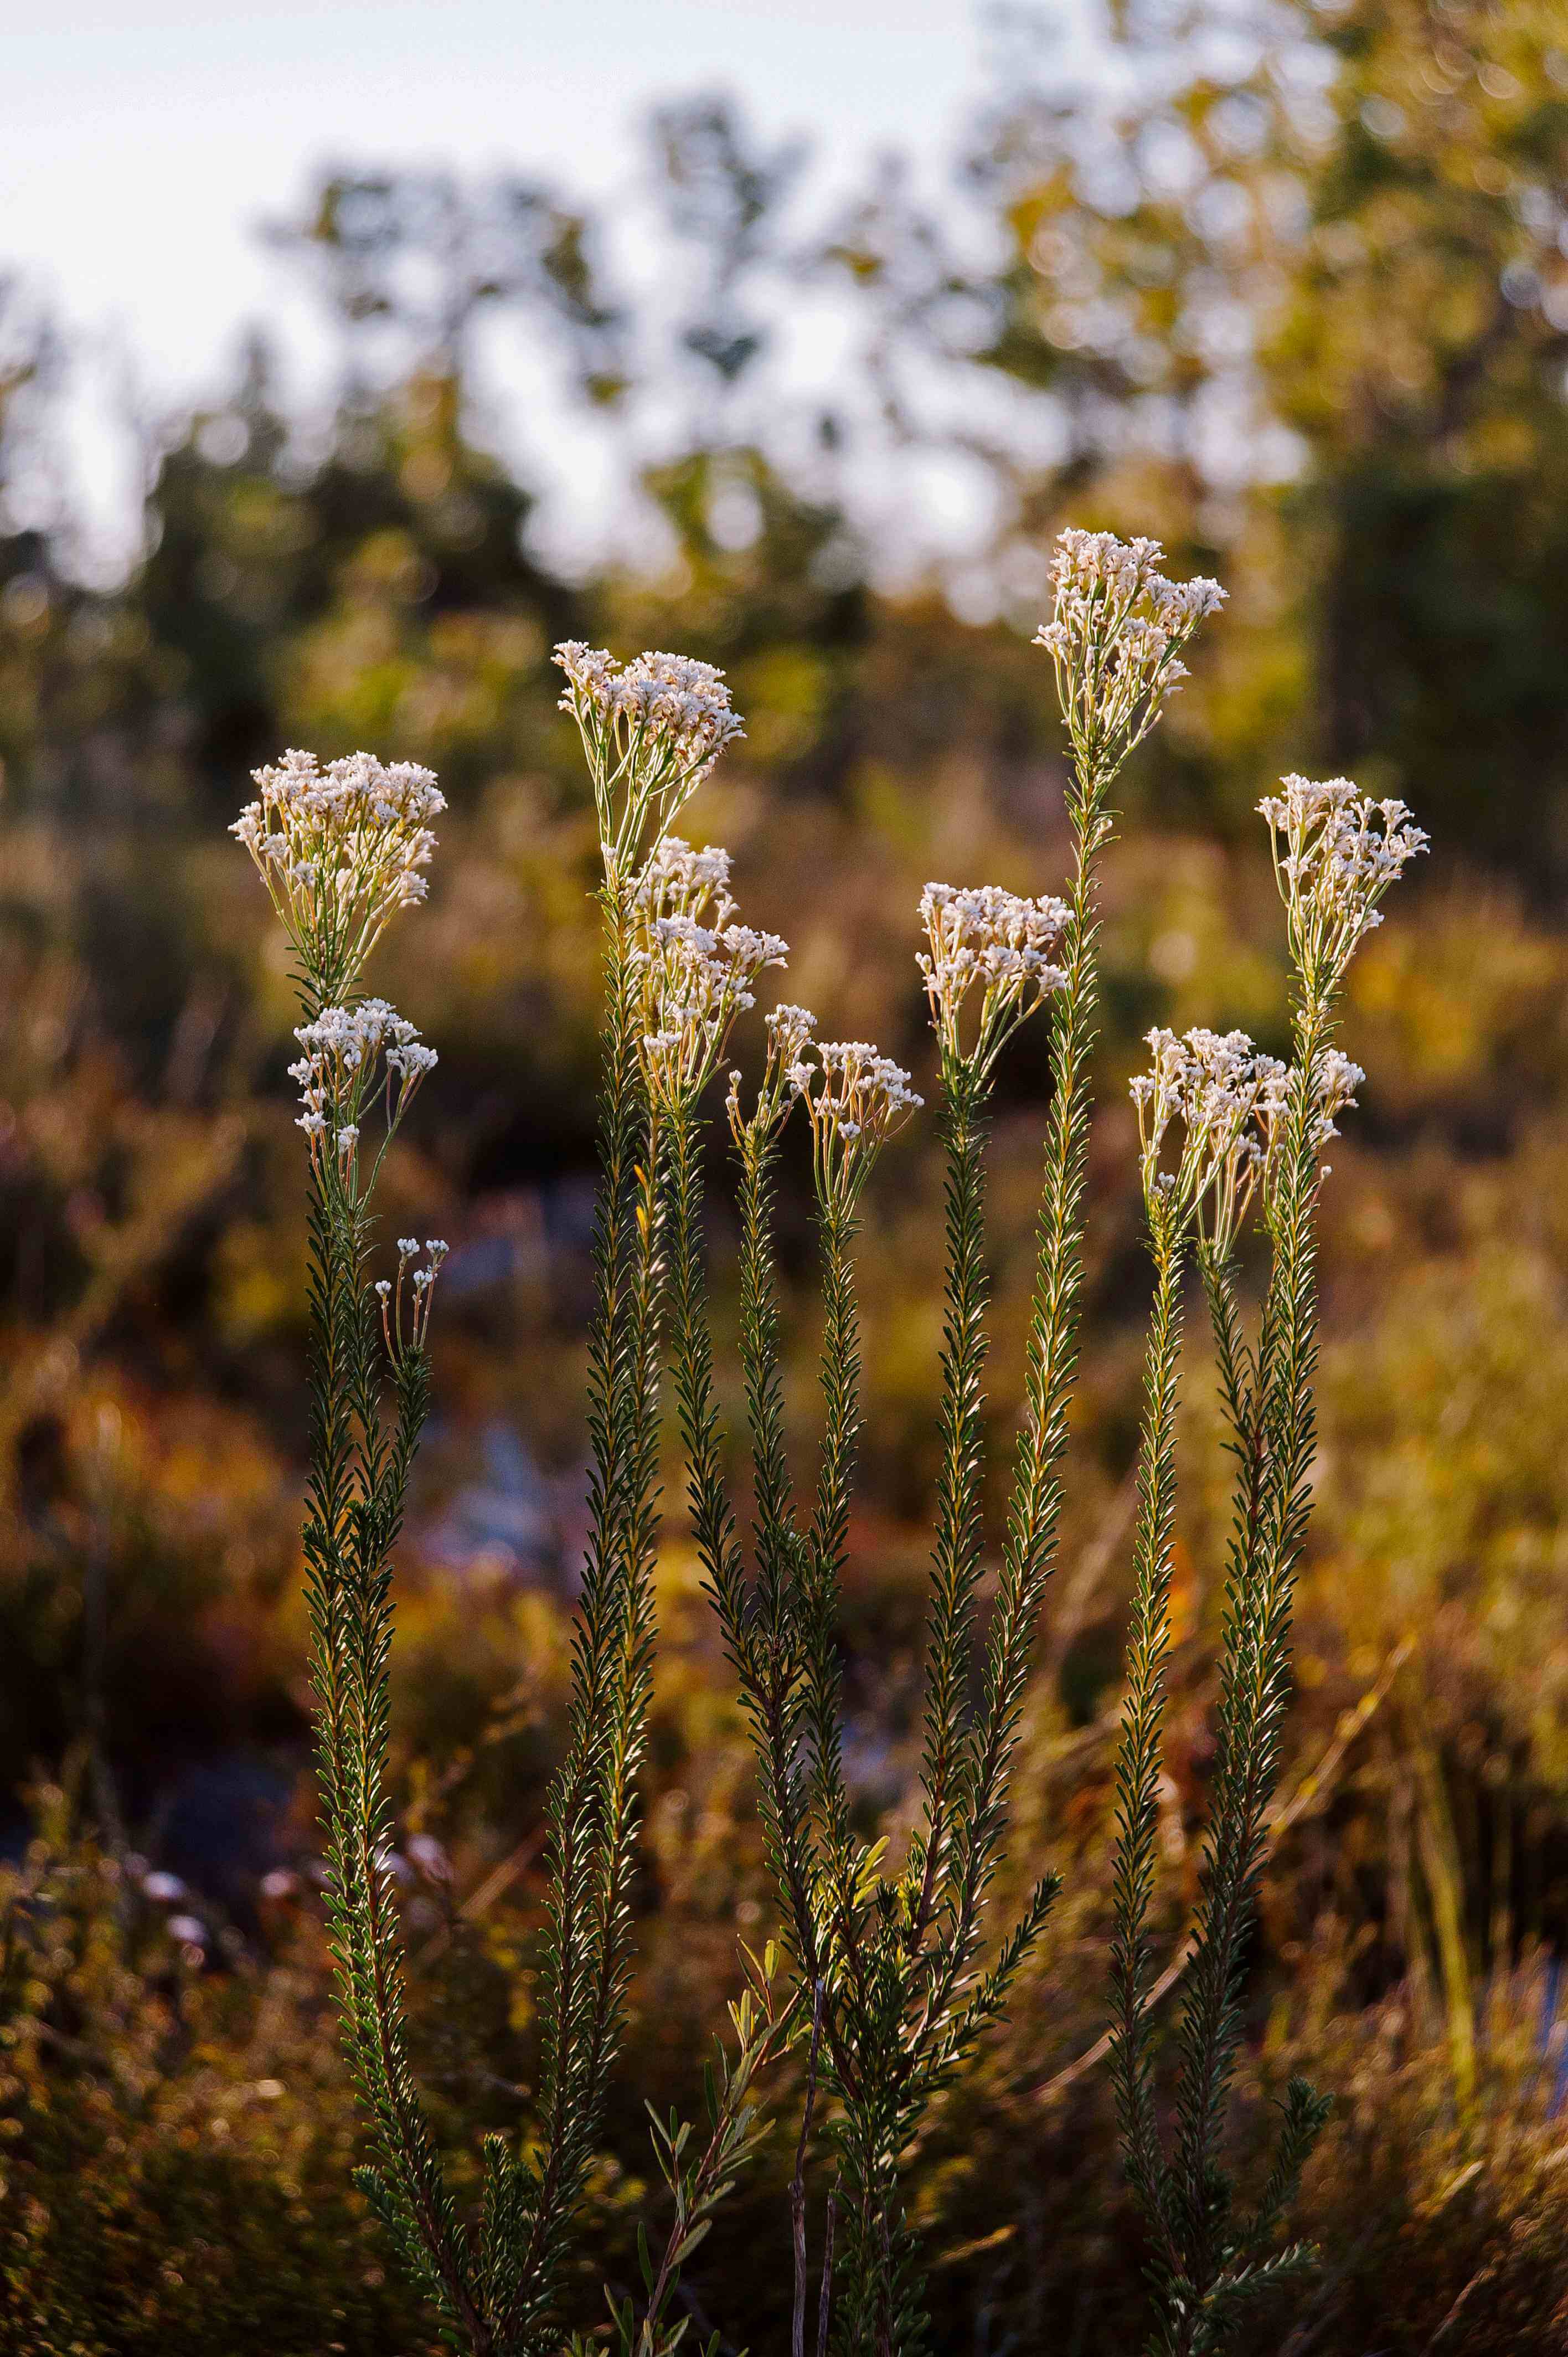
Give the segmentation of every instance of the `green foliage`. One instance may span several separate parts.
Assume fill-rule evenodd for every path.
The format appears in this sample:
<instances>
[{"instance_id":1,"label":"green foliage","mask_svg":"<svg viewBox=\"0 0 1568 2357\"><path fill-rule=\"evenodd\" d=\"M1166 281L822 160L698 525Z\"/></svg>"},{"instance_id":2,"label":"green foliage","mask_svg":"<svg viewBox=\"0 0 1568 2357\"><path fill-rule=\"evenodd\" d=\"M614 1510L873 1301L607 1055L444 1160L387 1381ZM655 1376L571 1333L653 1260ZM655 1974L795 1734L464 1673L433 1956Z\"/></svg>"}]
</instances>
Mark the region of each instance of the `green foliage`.
<instances>
[{"instance_id":1,"label":"green foliage","mask_svg":"<svg viewBox=\"0 0 1568 2357\"><path fill-rule=\"evenodd\" d=\"M349 2090L336 2058L324 1978L307 1943L261 1978L207 1979L186 1964L113 1857L71 1831L77 1803L57 1789L41 1794L38 1828L23 1865L6 1869L2 1895L5 1988L0 2039L0 2335L18 2357L129 2357L165 2349L190 2357L221 2344L303 2356L320 2348L324 2326L349 2352L428 2346L418 2309L386 2266L378 2233L349 2182L357 2130Z\"/></svg>"}]
</instances>

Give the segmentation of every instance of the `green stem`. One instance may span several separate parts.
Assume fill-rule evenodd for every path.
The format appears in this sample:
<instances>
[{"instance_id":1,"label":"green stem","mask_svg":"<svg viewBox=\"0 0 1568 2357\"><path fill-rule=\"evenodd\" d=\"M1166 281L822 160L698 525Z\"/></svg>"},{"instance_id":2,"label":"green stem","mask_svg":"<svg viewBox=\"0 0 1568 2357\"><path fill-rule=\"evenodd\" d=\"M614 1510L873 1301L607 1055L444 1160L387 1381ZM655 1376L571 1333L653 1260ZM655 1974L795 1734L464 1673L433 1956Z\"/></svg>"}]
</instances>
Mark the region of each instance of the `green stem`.
<instances>
[{"instance_id":1,"label":"green stem","mask_svg":"<svg viewBox=\"0 0 1568 2357\"><path fill-rule=\"evenodd\" d=\"M981 1567L987 1287L984 1256L985 1112L989 1092L978 1074L956 1060L944 1074L945 1192L947 1254L936 1535L927 1674L926 1738L922 1781L925 1797L924 1871L908 1932L911 1949L919 1949L930 1922L947 1843L965 1727L976 1587Z\"/></svg>"},{"instance_id":2,"label":"green stem","mask_svg":"<svg viewBox=\"0 0 1568 2357\"><path fill-rule=\"evenodd\" d=\"M1180 1287L1184 1261L1183 1241L1164 1199L1156 1195L1150 1210L1150 1243L1155 1268L1155 1290L1145 1351L1143 1413L1139 1437L1133 1587L1127 1647L1128 1679L1116 1764L1116 1835L1113 1870L1112 2072L1129 2177L1146 2219L1174 2273L1182 2261L1171 2232L1167 2174L1159 2145L1146 2016L1149 1963L1148 1917L1155 1877L1166 1664L1170 1644L1171 1543L1176 1499L1175 1432L1181 1335Z\"/></svg>"},{"instance_id":3,"label":"green stem","mask_svg":"<svg viewBox=\"0 0 1568 2357\"><path fill-rule=\"evenodd\" d=\"M1090 1067L1098 1031L1098 856L1111 833L1105 801L1111 779L1090 772L1077 780L1069 801L1075 836L1075 861L1060 958L1067 980L1053 1006L1050 1049L1051 1094L1047 1124L1035 1284L1026 1359L1024 1409L997 1598L986 1645L981 1701L960 1762L952 1839L940 1901L950 1928L916 2038L920 2044L938 2033L978 1948L983 1904L1006 1827L1011 1768L1044 1589L1054 1565L1062 1499L1061 1468L1068 1439L1068 1411L1077 1363L1083 1277L1083 1236L1090 1106Z\"/></svg>"},{"instance_id":4,"label":"green stem","mask_svg":"<svg viewBox=\"0 0 1568 2357\"><path fill-rule=\"evenodd\" d=\"M401 1936L384 1861L392 1827L385 1790L392 1551L400 1530L408 1475L427 1405L428 1380L423 1352L409 1352L399 1370L399 1425L390 1448L381 1436L377 1328L362 1272L366 1221L328 1161L317 1171L310 1205L312 1411L311 1465L305 1530L307 1604L312 1622L322 1792L332 1869L329 1916L348 2056L373 2130L377 2162L369 2187L406 2261L479 2357L494 2345L407 2060Z\"/></svg>"},{"instance_id":5,"label":"green stem","mask_svg":"<svg viewBox=\"0 0 1568 2357\"><path fill-rule=\"evenodd\" d=\"M629 1964L628 1889L636 1816L636 1779L645 1732L653 1628L652 1567L656 1532L660 1174L659 1140L648 1114L639 1062L639 1000L628 888L606 887L606 1061L600 1109L601 1187L595 1237L596 1295L589 1332L590 1525L573 1663L567 1750L548 1800L550 1896L542 1997L543 2150L527 2190L518 2188L516 2163L496 2158L487 2193L489 2261L502 2289L508 2341L534 2347L542 2334L599 2126L609 2062L619 2039Z\"/></svg>"},{"instance_id":6,"label":"green stem","mask_svg":"<svg viewBox=\"0 0 1568 2357\"><path fill-rule=\"evenodd\" d=\"M1310 1509L1310 1469L1316 1439L1312 1383L1316 1359L1316 1212L1320 1177L1316 1135L1316 1074L1331 1036L1331 1009L1321 995L1307 993L1297 1012L1295 1070L1276 1183L1267 1210L1274 1253L1263 1313L1254 1397L1240 1431L1242 1446L1221 1658L1214 1787L1197 1931L1179 2036L1176 2167L1188 2248L1187 2274L1201 2305L1179 2323L1173 2342L1180 2357L1198 2349L1202 2304L1222 2285L1232 2253L1221 2241L1225 2212L1215 2198L1218 2142L1241 2030L1240 1996L1290 1690L1290 1635L1294 1578ZM1221 1379L1227 1381L1231 1317L1221 1297Z\"/></svg>"}]
</instances>

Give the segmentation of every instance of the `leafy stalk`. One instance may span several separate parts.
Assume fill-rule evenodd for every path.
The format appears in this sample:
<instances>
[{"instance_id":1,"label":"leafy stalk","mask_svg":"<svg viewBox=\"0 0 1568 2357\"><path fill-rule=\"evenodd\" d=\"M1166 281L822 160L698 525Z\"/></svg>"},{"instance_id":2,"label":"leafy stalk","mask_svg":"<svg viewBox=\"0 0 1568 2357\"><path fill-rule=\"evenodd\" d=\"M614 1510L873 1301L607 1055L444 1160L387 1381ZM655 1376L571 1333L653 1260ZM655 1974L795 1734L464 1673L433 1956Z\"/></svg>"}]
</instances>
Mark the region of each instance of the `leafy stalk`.
<instances>
[{"instance_id":1,"label":"leafy stalk","mask_svg":"<svg viewBox=\"0 0 1568 2357\"><path fill-rule=\"evenodd\" d=\"M1068 1439L1068 1410L1076 1372L1083 1272L1083 1226L1090 1107L1090 1070L1099 1024L1097 857L1110 837L1110 768L1084 765L1076 775L1068 800L1076 845L1060 955L1064 984L1051 1011L1049 1087L1035 1278L1026 1352L1025 1397L997 1598L986 1642L980 1703L958 1756L951 1853L940 1879L940 1905L947 1921L944 1964L932 1979L921 2035L938 2030L979 1947L983 1905L1005 1831L1011 1767L1043 1594L1054 1563L1063 1493L1061 1469ZM1047 1905L1043 1885L1031 1908Z\"/></svg>"},{"instance_id":2,"label":"leafy stalk","mask_svg":"<svg viewBox=\"0 0 1568 2357\"><path fill-rule=\"evenodd\" d=\"M1293 1594L1310 1512L1317 1308L1316 1224L1323 1146L1361 1075L1333 1045L1334 1005L1350 956L1388 886L1425 842L1400 804L1364 802L1348 783L1286 779L1283 797L1266 801L1296 976L1294 1066L1259 1057L1241 1034L1153 1032L1154 1071L1134 1082L1157 1294L1150 1337L1128 1686L1118 1764L1112 2052L1126 2163L1155 2244L1155 2357L1211 2357L1229 2344L1241 2313L1275 2285L1306 2268L1313 2255L1277 2234L1329 2105L1299 2079L1287 2087L1272 2167L1256 2209L1239 2214L1219 2149L1243 2028L1245 1982L1289 1698ZM1235 1475L1219 1671L1215 1770L1176 2049L1175 2134L1168 2160L1158 2131L1149 2032L1145 1926L1153 1886L1176 1467L1173 1421L1178 1342L1178 1283L1187 1243L1195 1231ZM1248 1348L1240 1315L1234 1235L1253 1199L1261 1199L1272 1254L1256 1349ZM1162 1143L1174 1122L1185 1137L1177 1168L1161 1169Z\"/></svg>"},{"instance_id":3,"label":"leafy stalk","mask_svg":"<svg viewBox=\"0 0 1568 2357\"><path fill-rule=\"evenodd\" d=\"M1143 1413L1139 1437L1133 1598L1127 1644L1128 1680L1116 1765L1116 1843L1113 1878L1112 2072L1128 2176L1172 2277L1183 2263L1171 2223L1171 2196L1158 2136L1147 2008L1150 1949L1147 1924L1155 1876L1166 1664L1170 1643L1171 1544L1176 1500L1175 1430L1181 1333L1180 1290L1185 1254L1181 1230L1168 1200L1156 1194L1150 1205L1150 1247L1155 1265L1155 1289L1145 1351Z\"/></svg>"},{"instance_id":4,"label":"leafy stalk","mask_svg":"<svg viewBox=\"0 0 1568 2357\"><path fill-rule=\"evenodd\" d=\"M656 1537L662 1141L649 1111L639 1062L639 996L628 890L612 880L606 888L606 1054L600 1108L601 1186L594 1241L595 1292L589 1342L590 1523L573 1660L566 1752L548 1798L550 1895L541 1995L542 2155L526 2164L495 2149L487 2192L486 2274L512 2342L532 2349L545 2331L568 2243L568 2228L593 2156L609 2066L618 2042L630 1966L628 1888L636 1828L636 1776L644 1746L653 1631L652 1569Z\"/></svg>"},{"instance_id":5,"label":"leafy stalk","mask_svg":"<svg viewBox=\"0 0 1568 2357\"><path fill-rule=\"evenodd\" d=\"M969 1671L974 1617L974 1593L981 1568L987 1283L984 1261L984 1172L987 1089L973 1067L960 1060L944 1075L945 1198L947 1250L936 1532L926 1680L926 1735L922 1776L924 1815L919 1886L909 1935L911 1948L918 1948L929 1926L946 1848L967 1727Z\"/></svg>"},{"instance_id":6,"label":"leafy stalk","mask_svg":"<svg viewBox=\"0 0 1568 2357\"><path fill-rule=\"evenodd\" d=\"M381 1431L380 1340L364 1269L369 1220L332 1157L313 1164L310 1239L311 1463L304 1534L322 1803L328 1839L328 1915L348 2056L372 2131L373 2164L361 2174L367 2195L449 2327L459 2329L480 2357L493 2346L438 2157L424 2117L409 2063L403 1990L405 1972L389 1867L392 1824L385 1787L392 1555L402 1522L408 1474L428 1403L428 1365L422 1344L407 1347L397 1361L397 1424L390 1444Z\"/></svg>"},{"instance_id":7,"label":"leafy stalk","mask_svg":"<svg viewBox=\"0 0 1568 2357\"><path fill-rule=\"evenodd\" d=\"M1242 2287L1248 2298L1308 2262L1298 2247L1267 2249L1328 2106L1302 2082L1291 2083L1272 2180L1253 2218L1237 2221L1217 2151L1241 2032L1244 1977L1290 1691L1290 1630L1294 1585L1310 1509L1309 1474L1316 1437L1312 1381L1316 1361L1316 1210L1321 1179L1316 1135L1320 1067L1330 1036L1331 1003L1308 982L1296 1017L1296 1061L1266 1212L1273 1254L1254 1372L1249 1370L1240 1335L1233 1265L1207 1251L1202 1256L1221 1387L1238 1466L1221 1650L1215 1772L1193 1948L1179 2029L1175 2193L1185 2255L1185 2307L1165 2328L1177 2357L1219 2346Z\"/></svg>"}]
</instances>

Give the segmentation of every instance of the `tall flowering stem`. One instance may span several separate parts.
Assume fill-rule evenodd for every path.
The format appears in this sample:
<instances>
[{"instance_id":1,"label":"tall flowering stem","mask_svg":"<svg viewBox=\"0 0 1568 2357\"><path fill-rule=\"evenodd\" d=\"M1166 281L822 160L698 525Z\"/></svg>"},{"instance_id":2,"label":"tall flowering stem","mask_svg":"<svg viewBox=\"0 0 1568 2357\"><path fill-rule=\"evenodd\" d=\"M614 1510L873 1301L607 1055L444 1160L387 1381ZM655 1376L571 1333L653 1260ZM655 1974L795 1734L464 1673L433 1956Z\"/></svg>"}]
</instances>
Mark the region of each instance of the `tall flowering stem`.
<instances>
[{"instance_id":1,"label":"tall flowering stem","mask_svg":"<svg viewBox=\"0 0 1568 2357\"><path fill-rule=\"evenodd\" d=\"M697 923L725 883L668 835L672 819L740 726L718 673L682 657L648 653L622 669L606 652L568 641L555 652L566 683L561 707L576 720L594 789L601 838L606 1014L599 1128L601 1179L594 1243L595 1294L589 1337L590 1524L573 1662L566 1753L548 1802L551 1905L542 1987L543 2145L540 2155L500 2163L491 2178L484 2239L487 2270L510 2335L527 2350L547 2346L557 2286L599 2129L609 2068L619 2045L632 1962L629 1902L654 1640L660 1369L670 1289L669 1188L685 1184L689 1103L744 994L745 949Z\"/></svg>"},{"instance_id":2,"label":"tall flowering stem","mask_svg":"<svg viewBox=\"0 0 1568 2357\"><path fill-rule=\"evenodd\" d=\"M328 1904L346 2051L370 2128L371 2158L360 2181L405 2260L452 2331L486 2357L498 2344L411 2072L405 2020L403 1961L391 1868L392 1823L386 1783L392 1566L413 1462L429 1404L429 1306L446 1244L401 1240L395 1277L371 1282L372 1197L383 1154L435 1055L387 1004L359 996L363 960L392 912L421 899L433 840L424 823L444 806L432 774L406 764L389 770L365 754L323 769L295 751L257 775L259 794L232 829L256 863L289 936L300 993L300 1126L308 1143L310 1461L303 1538L317 1705L319 1788L328 1840Z\"/></svg>"},{"instance_id":3,"label":"tall flowering stem","mask_svg":"<svg viewBox=\"0 0 1568 2357\"><path fill-rule=\"evenodd\" d=\"M632 1959L628 1890L634 1864L637 1780L645 1738L654 1629L651 1576L657 1535L658 1369L664 1140L640 1084L639 997L628 887L612 875L604 884L606 1006L599 1115L600 1184L593 1245L595 1288L588 1347L589 1526L573 1649L566 1750L547 1798L548 1918L540 1988L542 2151L499 2160L487 2191L486 2269L510 2335L521 2349L542 2345L603 2112L607 2076L618 2042Z\"/></svg>"},{"instance_id":4,"label":"tall flowering stem","mask_svg":"<svg viewBox=\"0 0 1568 2357\"><path fill-rule=\"evenodd\" d=\"M940 1823L928 1834L927 1881L934 1834L944 1848L939 1899L950 1924L948 1962L927 2000L931 2021L942 2020L979 1948L983 1901L1006 1827L1011 1766L1044 1587L1054 1566L1071 1391L1077 1366L1090 1112L1090 1071L1099 1023L1098 864L1115 824L1111 799L1117 777L1185 673L1178 655L1224 594L1212 581L1169 582L1159 571L1160 544L1069 529L1060 535L1053 565L1054 611L1036 639L1051 654L1071 753L1067 804L1073 834L1073 867L1064 901L1055 904L1051 967L1050 1086L1034 1285L1026 1354L1025 1397L996 1604L986 1644L980 1707L963 1739L951 1833Z\"/></svg>"},{"instance_id":5,"label":"tall flowering stem","mask_svg":"<svg viewBox=\"0 0 1568 2357\"><path fill-rule=\"evenodd\" d=\"M1311 2253L1278 2235L1328 2104L1299 2079L1288 2086L1273 2164L1257 2206L1240 2213L1218 2153L1242 2028L1244 1980L1289 1695L1292 1592L1309 1518L1316 1349L1316 1220L1325 1147L1362 1075L1333 1043L1337 1001L1354 947L1380 920L1377 902L1426 841L1402 804L1365 802L1347 781L1292 779L1261 808L1272 829L1294 974L1292 1067L1255 1054L1241 1035L1151 1033L1154 1066L1134 1086L1144 1145L1144 1183L1157 1292L1149 1339L1128 1684L1117 1775L1116 1931L1112 1958L1112 2053L1126 2163L1152 2237L1156 2300L1150 2350L1166 2357L1197 2357L1228 2347L1244 2309L1311 2263ZM1236 1467L1219 1665L1215 1770L1197 1913L1177 2036L1175 2143L1167 2157L1157 2131L1144 1932L1153 1892L1165 1661L1169 1648L1169 1542L1176 1480L1174 1423L1181 1267L1195 1254L1213 1328L1220 1396ZM1271 1267L1255 1351L1245 1341L1234 1239L1253 1205L1270 1238ZM1174 1168L1163 1150L1173 1128L1182 1139Z\"/></svg>"}]
</instances>

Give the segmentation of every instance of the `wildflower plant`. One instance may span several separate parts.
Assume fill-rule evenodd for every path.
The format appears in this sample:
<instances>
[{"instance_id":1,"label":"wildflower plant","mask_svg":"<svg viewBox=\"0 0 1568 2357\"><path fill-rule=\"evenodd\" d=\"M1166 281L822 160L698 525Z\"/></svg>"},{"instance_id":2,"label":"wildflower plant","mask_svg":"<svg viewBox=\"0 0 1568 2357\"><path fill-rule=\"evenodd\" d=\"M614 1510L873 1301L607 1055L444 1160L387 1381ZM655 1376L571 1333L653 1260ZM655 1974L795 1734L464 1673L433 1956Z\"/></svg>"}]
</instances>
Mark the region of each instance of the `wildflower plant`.
<instances>
[{"instance_id":1,"label":"wildflower plant","mask_svg":"<svg viewBox=\"0 0 1568 2357\"><path fill-rule=\"evenodd\" d=\"M1098 860L1112 832L1114 780L1181 675L1178 652L1222 595L1213 583L1171 584L1157 571L1158 547L1069 532L1056 555L1054 616L1039 635L1056 662L1073 756L1069 800L1076 857L1066 895L1032 900L995 888L928 885L919 908L927 942L919 960L937 1048L948 1170L946 1315L919 1823L901 1861L858 1837L844 1756L838 1617L860 1418L860 1353L854 1253L863 1196L884 1146L920 1106L907 1074L867 1042L818 1042L813 1017L793 1005L774 1010L761 1085L749 1105L734 1073L727 1111L740 1170L740 1332L756 1502L748 1551L728 1495L703 1296L700 1185L694 1144L677 1142L673 1344L696 1539L754 1737L760 1805L796 1984L791 2033L805 2051L806 2081L790 2203L795 2273L791 2348L805 2351L811 2272L806 2168L814 2135L825 2131L832 2171L820 2233L814 2345L892 2357L924 2346L920 2258L899 2194L903 2161L933 2099L965 2066L1038 1937L1057 1888L1047 1875L999 1937L989 1899L1009 1819L1012 1771L1038 1610L1054 1559L1080 1297L1090 1063L1098 1021ZM986 1314L984 1177L990 1098L1003 1046L1036 1010L1048 1016L1051 1091L1022 1419L996 1604L982 1644L974 1608L981 1573ZM822 1434L814 1500L797 1501L786 1461L772 1220L780 1135L797 1104L810 1126L822 1275Z\"/></svg>"},{"instance_id":2,"label":"wildflower plant","mask_svg":"<svg viewBox=\"0 0 1568 2357\"><path fill-rule=\"evenodd\" d=\"M1180 653L1223 595L1213 582L1166 580L1156 543L1064 533L1045 627L1069 736L1072 866L1060 898L929 883L918 904L947 1173L939 1429L918 1801L901 1853L862 1836L845 1751L840 1613L862 1413L856 1237L880 1157L923 1106L908 1072L869 1042L822 1040L813 1014L787 1001L764 1017L760 1080L730 1071L725 1108L739 1207L739 1351L753 1491L748 1531L733 1502L704 1286L704 1150L710 1088L786 942L739 921L727 853L674 834L674 821L740 727L720 673L681 656L556 650L593 785L602 852L605 1010L588 1383L589 1512L563 1759L549 1792L536 2115L523 2141L487 2140L479 2216L460 2221L409 2068L386 1780L392 1558L429 1394L430 1308L446 1245L400 1239L394 1273L374 1277L373 1193L388 1146L435 1058L406 1019L360 989L364 962L392 914L421 898L440 795L428 771L286 755L237 824L288 931L301 995L299 1082L310 1181L312 1457L305 1539L344 2040L371 2134L363 2185L455 2342L486 2357L587 2350L560 2311L561 2283L598 2142L632 1975L630 1895L654 1641L662 1388L673 1389L695 1543L748 1726L783 1945L746 1958L730 2046L706 2073L707 2127L655 2116L654 2148L672 2214L658 2257L641 2233L642 2300L611 2292L608 2332L621 2357L670 2357L686 2334L680 2276L761 2139L760 2077L789 2048L803 2064L789 2201L792 2357L916 2357L927 2345L921 2254L900 2193L905 2163L935 2100L966 2068L1041 1936L1058 1883L1046 1873L1007 1924L994 1907L1036 1626L1057 1550L1081 1304L1090 1066L1099 1024L1099 878L1119 775L1184 674ZM1293 778L1266 803L1295 974L1294 1064L1259 1054L1240 1033L1156 1031L1135 1095L1154 1293L1140 1447L1128 1683L1118 1760L1112 2059L1128 2169L1150 2230L1157 2307L1152 2350L1180 2357L1220 2349L1244 2303L1304 2261L1277 2232L1325 2105L1294 2084L1262 2201L1240 2216L1218 2158L1287 1690L1291 1589L1307 1518L1315 1344L1314 1217L1325 1146L1361 1078L1332 1037L1344 970L1387 888L1425 841L1401 806ZM1214 1803L1180 2028L1174 2132L1157 2114L1148 1950L1163 1728L1183 1282L1195 1261L1205 1287L1238 1475L1221 1655ZM1049 1092L1023 1392L992 1611L981 1631L988 1341L986 1160L999 1058L1035 1015L1046 1022ZM799 1494L788 1464L774 1224L782 1134L797 1110L809 1133L823 1308L815 1487ZM1257 1345L1241 1329L1237 1239L1255 1216L1273 1254ZM810 2190L821 2158L830 2179L814 2233Z\"/></svg>"},{"instance_id":3,"label":"wildflower plant","mask_svg":"<svg viewBox=\"0 0 1568 2357\"><path fill-rule=\"evenodd\" d=\"M328 1906L346 2050L371 2134L362 2188L447 2324L489 2349L485 2303L410 2071L386 1778L392 1566L412 1467L429 1405L429 1309L446 1243L401 1241L395 1278L372 1279L373 1195L384 1155L435 1054L386 1002L360 995L364 961L393 912L420 899L434 840L425 823L444 807L433 773L406 764L391 770L363 753L319 770L313 757L294 751L255 775L260 793L231 829L254 859L289 937L300 1003L298 1082L309 1164L311 1458L303 1537L317 1715L318 1774L329 1865Z\"/></svg>"},{"instance_id":4,"label":"wildflower plant","mask_svg":"<svg viewBox=\"0 0 1568 2357\"><path fill-rule=\"evenodd\" d=\"M1143 1191L1155 1290L1145 1358L1127 1688L1117 1766L1112 2061L1127 2169L1150 2235L1155 2315L1148 2349L1161 2357L1201 2357L1227 2347L1241 2317L1269 2289L1303 2271L1312 2254L1281 2236L1282 2222L1329 2104L1300 2079L1287 2089L1272 2166L1255 2207L1240 2210L1219 2149L1241 2034L1243 1986L1288 1697L1292 1592L1308 1522L1315 1426L1312 1384L1316 1358L1316 1215L1325 1147L1364 1075L1333 1042L1338 996L1355 946L1380 920L1378 902L1427 841L1402 802L1372 803L1342 779L1321 784L1293 776L1259 807L1270 827L1294 972L1292 1064L1257 1054L1242 1034L1151 1032L1151 1068L1132 1084L1141 1128ZM1176 2035L1175 2126L1167 2146L1158 2118L1148 1922L1155 1877L1176 1468L1175 1434L1185 1271L1195 1258L1213 1329L1221 1405L1236 1467L1215 1722L1216 1757L1197 1902ZM1237 1237L1255 1211L1268 1238L1270 1266L1256 1345L1247 1342L1240 1302Z\"/></svg>"}]
</instances>

